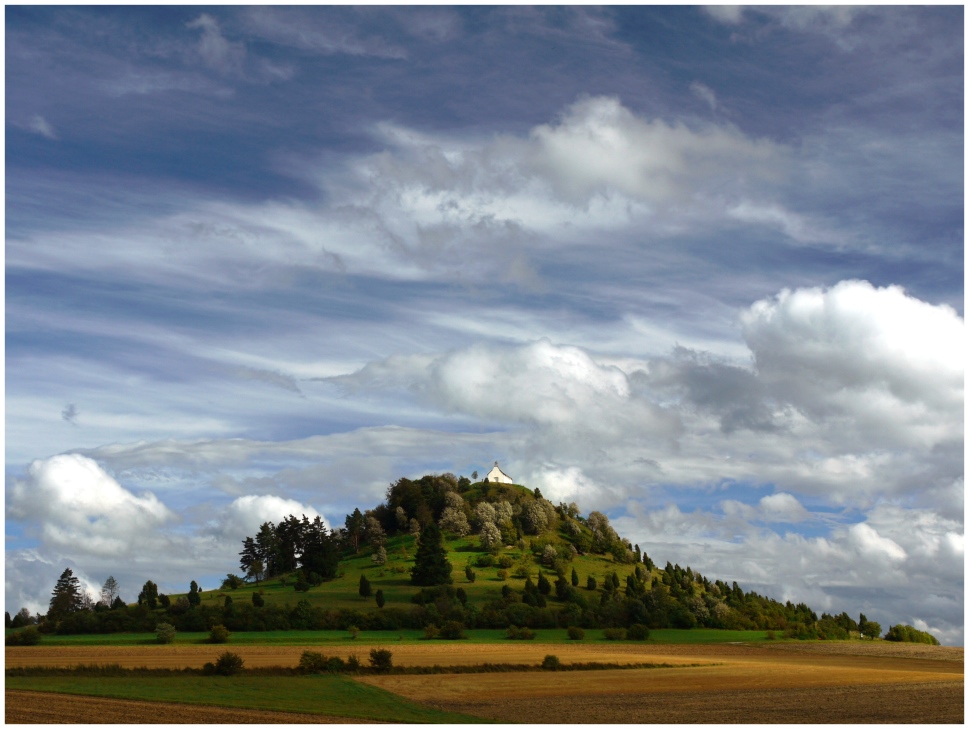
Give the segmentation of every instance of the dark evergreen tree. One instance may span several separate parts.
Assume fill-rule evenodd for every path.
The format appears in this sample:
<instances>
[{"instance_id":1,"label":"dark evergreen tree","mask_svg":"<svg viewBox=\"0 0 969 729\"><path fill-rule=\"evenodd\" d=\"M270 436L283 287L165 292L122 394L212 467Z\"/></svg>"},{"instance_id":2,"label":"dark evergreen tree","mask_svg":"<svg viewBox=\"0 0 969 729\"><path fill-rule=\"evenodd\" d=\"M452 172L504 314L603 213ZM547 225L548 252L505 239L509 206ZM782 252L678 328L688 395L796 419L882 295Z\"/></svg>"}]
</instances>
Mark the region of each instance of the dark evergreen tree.
<instances>
[{"instance_id":1,"label":"dark evergreen tree","mask_svg":"<svg viewBox=\"0 0 969 729\"><path fill-rule=\"evenodd\" d=\"M255 541L252 537L245 537L243 544L243 549L240 553L240 564L243 574L250 575L253 570L253 565L261 560Z\"/></svg>"},{"instance_id":2,"label":"dark evergreen tree","mask_svg":"<svg viewBox=\"0 0 969 729\"><path fill-rule=\"evenodd\" d=\"M466 565L465 570L466 579L471 583L475 582L476 576L475 572L470 565Z\"/></svg>"},{"instance_id":3,"label":"dark evergreen tree","mask_svg":"<svg viewBox=\"0 0 969 729\"><path fill-rule=\"evenodd\" d=\"M59 619L82 609L82 597L79 579L74 577L71 569L66 568L56 583L52 595L47 615L48 619Z\"/></svg>"},{"instance_id":4,"label":"dark evergreen tree","mask_svg":"<svg viewBox=\"0 0 969 729\"><path fill-rule=\"evenodd\" d=\"M587 578L586 590L595 591L597 588L597 582L594 576L590 575Z\"/></svg>"},{"instance_id":5,"label":"dark evergreen tree","mask_svg":"<svg viewBox=\"0 0 969 729\"><path fill-rule=\"evenodd\" d=\"M276 530L272 522L266 522L261 525L255 538L257 554L264 564L266 576L273 577L282 573L280 550Z\"/></svg>"},{"instance_id":6,"label":"dark evergreen tree","mask_svg":"<svg viewBox=\"0 0 969 729\"><path fill-rule=\"evenodd\" d=\"M190 606L196 606L200 604L201 600L199 593L199 588L196 581L192 580L190 585L190 589L187 598Z\"/></svg>"},{"instance_id":7,"label":"dark evergreen tree","mask_svg":"<svg viewBox=\"0 0 969 729\"><path fill-rule=\"evenodd\" d=\"M318 515L311 523L304 515L303 520L303 551L300 558L300 567L308 574L315 574L324 580L333 579L337 574L339 562L339 548L335 538L327 529Z\"/></svg>"},{"instance_id":8,"label":"dark evergreen tree","mask_svg":"<svg viewBox=\"0 0 969 729\"><path fill-rule=\"evenodd\" d=\"M550 594L552 589L552 586L550 582L540 570L538 577L538 589L539 593L546 596Z\"/></svg>"},{"instance_id":9,"label":"dark evergreen tree","mask_svg":"<svg viewBox=\"0 0 969 729\"><path fill-rule=\"evenodd\" d=\"M355 553L359 552L359 546L364 533L365 521L363 515L357 507L352 514L346 515L345 524L345 531L348 538L353 547Z\"/></svg>"},{"instance_id":10,"label":"dark evergreen tree","mask_svg":"<svg viewBox=\"0 0 969 729\"><path fill-rule=\"evenodd\" d=\"M579 577L577 571L573 566L571 574L571 585L574 587L578 587L579 583Z\"/></svg>"},{"instance_id":11,"label":"dark evergreen tree","mask_svg":"<svg viewBox=\"0 0 969 729\"><path fill-rule=\"evenodd\" d=\"M429 586L447 584L451 583L452 564L447 560L447 553L442 543L442 538L440 530L434 521L430 521L421 531L419 547L415 556L415 565L412 569L412 584L423 586Z\"/></svg>"},{"instance_id":12,"label":"dark evergreen tree","mask_svg":"<svg viewBox=\"0 0 969 729\"><path fill-rule=\"evenodd\" d=\"M375 594L375 600L378 608L382 608L385 603L385 599L383 591L380 589L378 589Z\"/></svg>"},{"instance_id":13,"label":"dark evergreen tree","mask_svg":"<svg viewBox=\"0 0 969 729\"><path fill-rule=\"evenodd\" d=\"M252 603L254 607L263 607L265 603L264 599L260 593L256 592L252 592Z\"/></svg>"},{"instance_id":14,"label":"dark evergreen tree","mask_svg":"<svg viewBox=\"0 0 969 729\"><path fill-rule=\"evenodd\" d=\"M365 598L370 597L371 593L371 584L364 575L361 575L359 583L359 589L358 589L360 596Z\"/></svg>"},{"instance_id":15,"label":"dark evergreen tree","mask_svg":"<svg viewBox=\"0 0 969 729\"><path fill-rule=\"evenodd\" d=\"M138 605L146 604L149 610L153 610L156 608L158 600L158 589L156 584L152 580L147 580L138 596Z\"/></svg>"}]
</instances>

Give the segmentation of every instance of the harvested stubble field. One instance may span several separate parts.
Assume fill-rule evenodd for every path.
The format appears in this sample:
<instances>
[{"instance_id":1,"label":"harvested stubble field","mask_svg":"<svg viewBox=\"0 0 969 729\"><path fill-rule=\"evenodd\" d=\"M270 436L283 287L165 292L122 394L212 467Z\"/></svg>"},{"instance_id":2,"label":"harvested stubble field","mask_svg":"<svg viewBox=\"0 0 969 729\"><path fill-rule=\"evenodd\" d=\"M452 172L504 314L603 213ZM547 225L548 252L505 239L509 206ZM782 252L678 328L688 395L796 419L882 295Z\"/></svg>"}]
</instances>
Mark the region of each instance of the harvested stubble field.
<instances>
[{"instance_id":1,"label":"harvested stubble field","mask_svg":"<svg viewBox=\"0 0 969 729\"><path fill-rule=\"evenodd\" d=\"M513 673L362 676L358 680L435 708L506 722L553 723L701 723L705 722L780 723L900 722L963 723L963 649L878 643L791 643L740 645L571 644L567 645L442 643L430 642L419 645L389 645L396 665L467 665L477 663L539 663L547 653L555 653L563 662L666 663L677 667L564 673ZM75 665L79 663L119 663L126 666L177 667L202 665L227 647L217 646L42 647L6 649L7 665ZM296 665L301 651L315 646L228 646L251 666ZM369 648L348 646L326 652L365 658ZM287 714L280 721L292 721Z\"/></svg>"}]
</instances>

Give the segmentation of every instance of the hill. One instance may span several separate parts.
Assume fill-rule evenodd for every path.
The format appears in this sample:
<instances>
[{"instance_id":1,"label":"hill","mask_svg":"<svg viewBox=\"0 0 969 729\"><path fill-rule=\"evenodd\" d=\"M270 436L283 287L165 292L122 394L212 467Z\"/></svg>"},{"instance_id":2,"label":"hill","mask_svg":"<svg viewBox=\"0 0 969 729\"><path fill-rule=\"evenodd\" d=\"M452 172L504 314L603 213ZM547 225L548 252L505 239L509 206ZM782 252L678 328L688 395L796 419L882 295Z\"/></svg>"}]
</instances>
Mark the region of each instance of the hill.
<instances>
[{"instance_id":1,"label":"hill","mask_svg":"<svg viewBox=\"0 0 969 729\"><path fill-rule=\"evenodd\" d=\"M228 573L220 589L202 591L193 580L187 594L163 595L149 579L133 606L116 599L85 608L69 568L58 583L64 610L50 611L38 629L62 634L154 631L158 623L170 623L179 631L207 631L219 624L233 631L350 629L377 630L425 629L428 634L454 635L471 628L604 628L643 637L651 629L704 627L731 630L771 631L767 637L846 639L852 636L878 637L882 628L861 615L857 622L846 614L819 616L804 603L781 602L667 562L663 568L653 563L646 551L618 535L605 515L594 510L584 517L575 503L553 505L538 491L517 484L476 481L447 474L399 480L388 488L385 501L369 511L347 514L343 526L330 531L319 518L288 516L277 524L265 521L256 534L243 540L240 563L244 576ZM19 615L7 624L16 629Z\"/></svg>"},{"instance_id":2,"label":"hill","mask_svg":"<svg viewBox=\"0 0 969 729\"><path fill-rule=\"evenodd\" d=\"M224 616L230 629L270 629L288 621L293 627L387 629L423 627L453 621L468 627L628 627L639 624L652 628L709 628L782 631L790 637L846 638L863 627L847 615L818 617L806 604L783 603L704 576L677 564L655 565L646 552L617 534L604 514L593 511L584 517L576 504L552 504L539 493L519 485L477 481L446 474L399 480L388 488L386 501L370 511L348 514L343 527L330 534L338 556L329 575L313 574L306 569L284 569L302 564L298 523L294 515L283 522L288 554L279 558L278 527L266 522L257 536L244 542L242 565L248 579L228 575L220 590L202 594L201 605L224 610L228 597L234 614ZM452 566L450 583L430 588L412 583L421 532L430 524L440 525L446 557ZM264 609L250 610L254 593ZM378 590L384 603L376 604ZM361 577L370 588L361 589Z\"/></svg>"}]
</instances>

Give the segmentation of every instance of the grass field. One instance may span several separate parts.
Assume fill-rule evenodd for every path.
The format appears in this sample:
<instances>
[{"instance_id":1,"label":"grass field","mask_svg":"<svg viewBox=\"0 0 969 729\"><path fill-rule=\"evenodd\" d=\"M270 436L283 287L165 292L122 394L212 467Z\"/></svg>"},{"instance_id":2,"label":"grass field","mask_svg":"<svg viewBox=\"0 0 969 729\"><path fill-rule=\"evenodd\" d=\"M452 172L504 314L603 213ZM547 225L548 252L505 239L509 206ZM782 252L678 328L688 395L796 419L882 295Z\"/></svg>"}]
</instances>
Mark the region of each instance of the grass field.
<instances>
[{"instance_id":1,"label":"grass field","mask_svg":"<svg viewBox=\"0 0 969 729\"><path fill-rule=\"evenodd\" d=\"M354 640L344 631L294 631L236 632L231 635L229 645L288 645L311 646L397 645L412 643L427 643L421 630L377 631L361 631ZM647 644L701 644L739 642L760 642L766 640L766 631L735 631L708 629L680 630L652 630ZM91 645L120 646L157 645L156 635L152 633L119 633L91 635L52 635L43 637L42 646L80 646ZM604 638L602 629L587 629L583 641L571 641L565 629L537 629L535 642L544 644L575 643L615 643ZM456 642L465 643L509 643L504 630L466 630L467 638ZM177 633L174 643L178 645L199 645L208 643L208 633ZM450 642L436 640L432 643Z\"/></svg>"},{"instance_id":2,"label":"grass field","mask_svg":"<svg viewBox=\"0 0 969 729\"><path fill-rule=\"evenodd\" d=\"M152 701L256 709L347 717L406 723L467 723L481 720L468 715L432 709L404 699L382 689L364 684L343 676L259 676L207 677L174 675L159 677L6 677L6 688Z\"/></svg>"},{"instance_id":3,"label":"grass field","mask_svg":"<svg viewBox=\"0 0 969 729\"><path fill-rule=\"evenodd\" d=\"M252 592L259 591L267 604L294 604L301 599L328 609L371 609L375 607L374 597L364 598L359 595L359 581L363 574L372 585L374 594L378 588L383 591L387 607L412 607L411 597L420 589L410 584L410 574L417 549L414 536L396 535L389 538L386 547L389 561L381 567L373 564L370 547L361 547L361 554L342 559L339 576L303 593L294 591L295 579L291 576L266 580L256 584L247 584L234 590L208 586L201 594L202 605L222 606L227 595L234 601L251 601ZM540 567L531 551L523 552L516 547L506 547L500 553L512 560L514 566L507 569L508 577L503 580L498 577L499 567L474 567L477 558L488 553L481 549L477 537L445 538L449 561L453 564L453 586L465 589L470 604L480 604L499 597L502 585L507 584L521 592L526 578L513 576L517 567L526 566L535 582ZM616 562L611 556L590 554L575 556L569 564L578 573L581 588L585 588L587 577L594 576L601 589L605 576L616 572L624 586L626 576L634 571L635 565ZM473 583L467 580L464 571L470 564L477 575Z\"/></svg>"}]
</instances>

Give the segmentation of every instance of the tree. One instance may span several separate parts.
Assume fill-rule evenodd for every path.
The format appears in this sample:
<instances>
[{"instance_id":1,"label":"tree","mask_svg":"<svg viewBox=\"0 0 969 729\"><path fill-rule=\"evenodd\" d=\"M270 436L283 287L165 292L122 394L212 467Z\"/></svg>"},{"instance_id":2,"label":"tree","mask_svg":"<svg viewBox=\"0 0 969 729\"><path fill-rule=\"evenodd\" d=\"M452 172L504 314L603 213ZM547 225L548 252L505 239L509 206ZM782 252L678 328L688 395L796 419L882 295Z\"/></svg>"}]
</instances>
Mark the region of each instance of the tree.
<instances>
[{"instance_id":1,"label":"tree","mask_svg":"<svg viewBox=\"0 0 969 729\"><path fill-rule=\"evenodd\" d=\"M252 579L257 583L263 579L265 575L265 566L261 559L257 559L252 562L246 575L247 579Z\"/></svg>"},{"instance_id":2,"label":"tree","mask_svg":"<svg viewBox=\"0 0 969 729\"><path fill-rule=\"evenodd\" d=\"M304 515L303 520L303 549L300 559L300 564L304 572L308 574L316 573L324 580L333 579L337 574L339 562L339 546L333 533L328 531L321 518L317 516L311 523Z\"/></svg>"},{"instance_id":3,"label":"tree","mask_svg":"<svg viewBox=\"0 0 969 729\"><path fill-rule=\"evenodd\" d=\"M156 584L153 581L147 580L138 596L138 605L147 604L148 609L153 610L157 607L158 589Z\"/></svg>"},{"instance_id":4,"label":"tree","mask_svg":"<svg viewBox=\"0 0 969 729\"><path fill-rule=\"evenodd\" d=\"M571 574L571 585L574 587L578 587L579 583L579 577L577 571L573 566Z\"/></svg>"},{"instance_id":5,"label":"tree","mask_svg":"<svg viewBox=\"0 0 969 729\"><path fill-rule=\"evenodd\" d=\"M552 587L551 583L545 576L542 572L539 572L538 579L538 584L537 584L539 593L546 596L550 594Z\"/></svg>"},{"instance_id":6,"label":"tree","mask_svg":"<svg viewBox=\"0 0 969 729\"><path fill-rule=\"evenodd\" d=\"M376 565L381 566L385 565L388 557L386 548L381 545L372 553L371 558L372 562Z\"/></svg>"},{"instance_id":7,"label":"tree","mask_svg":"<svg viewBox=\"0 0 969 729\"><path fill-rule=\"evenodd\" d=\"M243 542L243 549L240 553L240 567L245 575L250 576L253 572L253 565L258 562L261 564L261 557L255 541L252 537L246 537Z\"/></svg>"},{"instance_id":8,"label":"tree","mask_svg":"<svg viewBox=\"0 0 969 729\"><path fill-rule=\"evenodd\" d=\"M467 535L471 530L464 512L456 507L450 506L445 508L439 521L439 525L442 530L452 533L460 537Z\"/></svg>"},{"instance_id":9,"label":"tree","mask_svg":"<svg viewBox=\"0 0 969 729\"><path fill-rule=\"evenodd\" d=\"M880 638L881 632L881 627L879 623L874 621L865 621L864 628L860 627L860 631L863 636L872 639Z\"/></svg>"},{"instance_id":10,"label":"tree","mask_svg":"<svg viewBox=\"0 0 969 729\"><path fill-rule=\"evenodd\" d=\"M175 639L176 631L175 627L170 624L163 622L156 624L156 630L157 640L159 643L166 644L172 643Z\"/></svg>"},{"instance_id":11,"label":"tree","mask_svg":"<svg viewBox=\"0 0 969 729\"><path fill-rule=\"evenodd\" d=\"M196 581L192 580L190 585L190 589L187 598L190 606L196 606L200 604L201 600L199 593L199 587Z\"/></svg>"},{"instance_id":12,"label":"tree","mask_svg":"<svg viewBox=\"0 0 969 729\"><path fill-rule=\"evenodd\" d=\"M481 528L480 539L482 548L488 551L495 549L502 544L502 537L501 532L497 526L491 522L484 522Z\"/></svg>"},{"instance_id":13,"label":"tree","mask_svg":"<svg viewBox=\"0 0 969 729\"><path fill-rule=\"evenodd\" d=\"M262 595L257 592L253 592L251 600L254 607L263 607L265 603Z\"/></svg>"},{"instance_id":14,"label":"tree","mask_svg":"<svg viewBox=\"0 0 969 729\"><path fill-rule=\"evenodd\" d=\"M375 600L378 608L383 608L385 601L384 592L380 589L378 589L375 594Z\"/></svg>"},{"instance_id":15,"label":"tree","mask_svg":"<svg viewBox=\"0 0 969 729\"><path fill-rule=\"evenodd\" d=\"M367 598L371 596L372 592L371 584L364 575L361 575L359 583L359 588L358 590L361 597Z\"/></svg>"},{"instance_id":16,"label":"tree","mask_svg":"<svg viewBox=\"0 0 969 729\"><path fill-rule=\"evenodd\" d=\"M105 606L110 607L113 603L115 599L119 595L120 587L114 576L109 576L106 580L101 591L100 600Z\"/></svg>"},{"instance_id":17,"label":"tree","mask_svg":"<svg viewBox=\"0 0 969 729\"><path fill-rule=\"evenodd\" d=\"M422 530L420 536L420 543L415 558L415 565L412 569L412 584L423 586L429 586L452 583L451 573L453 568L447 558L447 553L442 543L440 528L431 520Z\"/></svg>"},{"instance_id":18,"label":"tree","mask_svg":"<svg viewBox=\"0 0 969 729\"><path fill-rule=\"evenodd\" d=\"M476 574L469 563L465 568L465 572L466 578L468 582L473 583L476 578Z\"/></svg>"},{"instance_id":19,"label":"tree","mask_svg":"<svg viewBox=\"0 0 969 729\"><path fill-rule=\"evenodd\" d=\"M47 615L48 619L58 619L80 610L82 605L82 599L79 579L74 577L71 569L66 568L56 583L52 595Z\"/></svg>"},{"instance_id":20,"label":"tree","mask_svg":"<svg viewBox=\"0 0 969 729\"><path fill-rule=\"evenodd\" d=\"M359 546L364 530L364 518L358 507L352 513L346 516L344 528L346 534L354 548L355 553L359 552Z\"/></svg>"}]
</instances>

